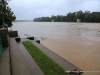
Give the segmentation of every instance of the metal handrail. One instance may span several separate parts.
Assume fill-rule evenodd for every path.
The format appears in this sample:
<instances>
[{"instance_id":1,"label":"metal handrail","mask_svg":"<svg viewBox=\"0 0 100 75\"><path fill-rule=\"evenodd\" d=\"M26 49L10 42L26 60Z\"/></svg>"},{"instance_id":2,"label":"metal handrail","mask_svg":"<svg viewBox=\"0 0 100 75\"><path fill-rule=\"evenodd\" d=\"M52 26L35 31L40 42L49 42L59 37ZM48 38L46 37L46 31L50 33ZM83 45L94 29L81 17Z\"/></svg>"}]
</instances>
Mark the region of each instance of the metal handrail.
<instances>
[{"instance_id":1,"label":"metal handrail","mask_svg":"<svg viewBox=\"0 0 100 75\"><path fill-rule=\"evenodd\" d=\"M2 41L0 36L0 57L2 53Z\"/></svg>"}]
</instances>

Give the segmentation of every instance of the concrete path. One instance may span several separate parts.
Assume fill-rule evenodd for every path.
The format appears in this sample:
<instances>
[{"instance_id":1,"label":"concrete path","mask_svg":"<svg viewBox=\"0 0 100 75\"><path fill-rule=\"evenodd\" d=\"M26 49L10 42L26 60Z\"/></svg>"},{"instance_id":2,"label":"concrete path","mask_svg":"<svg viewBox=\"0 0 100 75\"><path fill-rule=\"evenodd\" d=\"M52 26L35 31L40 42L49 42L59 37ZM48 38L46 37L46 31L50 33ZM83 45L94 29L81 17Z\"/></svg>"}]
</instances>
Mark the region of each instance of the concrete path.
<instances>
[{"instance_id":1,"label":"concrete path","mask_svg":"<svg viewBox=\"0 0 100 75\"><path fill-rule=\"evenodd\" d=\"M23 57L17 44L15 40L15 38L10 38L10 49L11 61L12 75L31 75L29 70Z\"/></svg>"},{"instance_id":2,"label":"concrete path","mask_svg":"<svg viewBox=\"0 0 100 75\"><path fill-rule=\"evenodd\" d=\"M36 63L26 49L22 43L22 42L25 40L21 39L21 42L17 42L18 45L21 53L24 59L29 70L31 74L32 75L44 75L44 74ZM27 40L27 39L26 38L26 40Z\"/></svg>"},{"instance_id":3,"label":"concrete path","mask_svg":"<svg viewBox=\"0 0 100 75\"><path fill-rule=\"evenodd\" d=\"M3 48L2 52L2 56L0 58L0 75L11 75L11 71L10 67L11 69L10 64L9 51L9 47L4 47L6 48Z\"/></svg>"}]
</instances>

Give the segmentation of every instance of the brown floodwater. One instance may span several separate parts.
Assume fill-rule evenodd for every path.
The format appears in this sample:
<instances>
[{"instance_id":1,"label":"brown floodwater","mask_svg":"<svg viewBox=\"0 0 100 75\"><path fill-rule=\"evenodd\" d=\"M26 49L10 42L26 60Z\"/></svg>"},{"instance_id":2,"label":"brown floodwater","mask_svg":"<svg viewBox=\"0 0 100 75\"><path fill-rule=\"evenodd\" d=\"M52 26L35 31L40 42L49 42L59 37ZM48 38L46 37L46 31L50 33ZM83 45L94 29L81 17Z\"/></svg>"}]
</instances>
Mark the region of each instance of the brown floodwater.
<instances>
[{"instance_id":1,"label":"brown floodwater","mask_svg":"<svg viewBox=\"0 0 100 75\"><path fill-rule=\"evenodd\" d=\"M60 22L14 22L12 28L8 28L10 29L19 31L18 32L20 37L22 38L26 38L28 36L34 36L36 40L37 39L40 39L42 44L56 53L73 64L85 71L83 75L100 75L100 23L76 23Z\"/></svg>"}]
</instances>

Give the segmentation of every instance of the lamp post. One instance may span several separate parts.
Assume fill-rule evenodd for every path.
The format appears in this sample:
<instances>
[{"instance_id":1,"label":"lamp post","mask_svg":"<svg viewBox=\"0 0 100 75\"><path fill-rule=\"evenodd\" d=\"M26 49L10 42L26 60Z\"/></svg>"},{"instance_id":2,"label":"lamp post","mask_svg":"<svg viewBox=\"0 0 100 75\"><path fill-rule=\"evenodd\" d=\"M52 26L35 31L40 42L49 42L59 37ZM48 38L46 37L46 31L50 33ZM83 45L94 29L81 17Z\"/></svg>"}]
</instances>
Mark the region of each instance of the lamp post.
<instances>
[{"instance_id":1,"label":"lamp post","mask_svg":"<svg viewBox=\"0 0 100 75\"><path fill-rule=\"evenodd\" d=\"M0 0L0 6L2 6L2 10L1 8L2 12L2 18L3 22L2 27L5 27L6 25L4 21L4 17L3 6L4 8L3 2L4 1Z\"/></svg>"}]
</instances>

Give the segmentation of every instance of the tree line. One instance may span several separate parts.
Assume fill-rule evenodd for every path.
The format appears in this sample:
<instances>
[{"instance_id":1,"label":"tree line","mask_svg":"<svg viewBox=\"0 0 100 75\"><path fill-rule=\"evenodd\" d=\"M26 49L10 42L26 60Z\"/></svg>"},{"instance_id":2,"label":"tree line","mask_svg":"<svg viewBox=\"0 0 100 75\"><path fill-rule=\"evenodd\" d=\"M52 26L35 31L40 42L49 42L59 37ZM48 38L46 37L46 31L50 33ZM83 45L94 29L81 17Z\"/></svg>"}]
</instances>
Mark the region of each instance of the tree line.
<instances>
[{"instance_id":1,"label":"tree line","mask_svg":"<svg viewBox=\"0 0 100 75\"><path fill-rule=\"evenodd\" d=\"M0 27L3 23L3 14L4 16L4 21L6 25L7 23L8 27L11 27L13 25L12 22L13 21L15 21L16 17L14 14L14 13L8 5L8 4L7 0L1 0L3 1L3 7L1 4L0 9ZM11 0L8 0L9 1Z\"/></svg>"},{"instance_id":2,"label":"tree line","mask_svg":"<svg viewBox=\"0 0 100 75\"><path fill-rule=\"evenodd\" d=\"M51 21L58 22L75 22L78 20L76 19L81 19L81 22L96 22L100 23L100 11L98 12L93 12L87 11L83 12L81 9L80 11L74 12L73 13L69 12L66 16L60 15L55 16L53 15L50 17L44 17L34 18L33 21L36 22L53 22Z\"/></svg>"}]
</instances>

